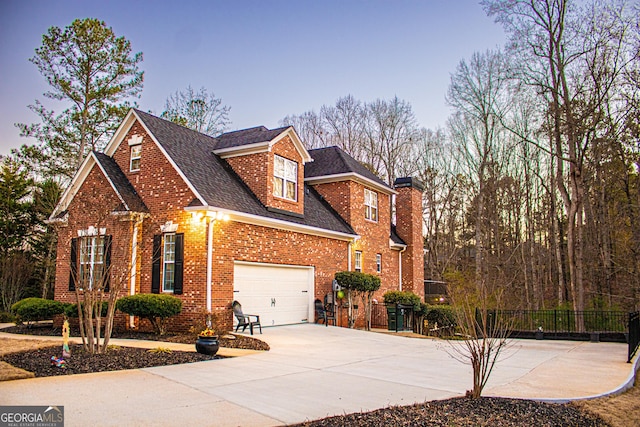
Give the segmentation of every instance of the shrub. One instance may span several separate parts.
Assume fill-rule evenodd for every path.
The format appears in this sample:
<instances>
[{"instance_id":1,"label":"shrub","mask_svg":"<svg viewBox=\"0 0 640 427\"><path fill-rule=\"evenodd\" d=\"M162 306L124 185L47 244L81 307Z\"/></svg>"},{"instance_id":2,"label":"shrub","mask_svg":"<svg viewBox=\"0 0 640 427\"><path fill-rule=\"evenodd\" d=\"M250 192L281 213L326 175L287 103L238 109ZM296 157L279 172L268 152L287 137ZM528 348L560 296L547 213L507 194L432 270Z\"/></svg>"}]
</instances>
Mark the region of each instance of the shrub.
<instances>
[{"instance_id":1,"label":"shrub","mask_svg":"<svg viewBox=\"0 0 640 427\"><path fill-rule=\"evenodd\" d=\"M116 308L121 311L127 314L140 317L149 320L154 328L155 332L159 335L164 335L166 332L167 319L180 313L182 309L182 301L178 298L170 295L158 294L137 294L135 295L127 296L120 299L116 302Z\"/></svg>"},{"instance_id":2,"label":"shrub","mask_svg":"<svg viewBox=\"0 0 640 427\"><path fill-rule=\"evenodd\" d=\"M78 318L78 304L66 303L68 304L64 304L64 313L67 317L72 318ZM108 302L102 302L102 307L100 317L106 317L108 312ZM97 309L98 305L97 302L94 307L93 317L97 317Z\"/></svg>"},{"instance_id":3,"label":"shrub","mask_svg":"<svg viewBox=\"0 0 640 427\"><path fill-rule=\"evenodd\" d=\"M434 324L437 322L438 325L442 327L454 326L456 323L456 315L453 310L451 306L441 305L439 306L433 306L429 307L426 317L430 324Z\"/></svg>"},{"instance_id":4,"label":"shrub","mask_svg":"<svg viewBox=\"0 0 640 427\"><path fill-rule=\"evenodd\" d=\"M15 317L12 313L8 312L0 312L0 323L10 323L15 321Z\"/></svg>"},{"instance_id":5,"label":"shrub","mask_svg":"<svg viewBox=\"0 0 640 427\"><path fill-rule=\"evenodd\" d=\"M12 305L12 311L16 313L17 320L21 322L27 322L28 325L35 321L52 319L55 315L64 313L64 304L58 301L32 297L21 300Z\"/></svg>"},{"instance_id":6,"label":"shrub","mask_svg":"<svg viewBox=\"0 0 640 427\"><path fill-rule=\"evenodd\" d=\"M420 296L409 291L403 291L393 290L386 292L383 296L383 302L388 305L397 304L413 306L415 310L420 310L421 304L421 300Z\"/></svg>"}]
</instances>

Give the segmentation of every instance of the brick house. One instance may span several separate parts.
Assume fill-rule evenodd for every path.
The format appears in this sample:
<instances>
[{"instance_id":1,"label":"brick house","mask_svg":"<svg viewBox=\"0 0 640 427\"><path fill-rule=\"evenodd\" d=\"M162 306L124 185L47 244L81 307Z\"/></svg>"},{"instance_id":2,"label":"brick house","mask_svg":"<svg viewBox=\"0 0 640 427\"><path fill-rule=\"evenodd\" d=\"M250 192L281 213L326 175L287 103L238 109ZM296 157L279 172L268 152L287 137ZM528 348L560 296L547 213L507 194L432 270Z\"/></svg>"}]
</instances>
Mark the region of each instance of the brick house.
<instances>
[{"instance_id":1,"label":"brick house","mask_svg":"<svg viewBox=\"0 0 640 427\"><path fill-rule=\"evenodd\" d=\"M220 312L227 325L231 325L230 301L239 300L246 312L260 314L264 326L314 321L314 302L332 291L332 281L336 271L355 270L380 275L382 286L375 298L381 301L382 292L400 288L423 294L422 187L414 178L400 178L393 189L338 147L306 150L292 126L275 129L257 127L210 137L132 108L102 153L93 152L86 158L49 219L57 226L58 238L55 300L75 302L74 274L91 284L107 272L111 287L125 295L139 293L172 293L183 300L183 312L172 325L174 329L185 328L206 312ZM397 225L391 225L392 200L395 195Z\"/></svg>"}]
</instances>

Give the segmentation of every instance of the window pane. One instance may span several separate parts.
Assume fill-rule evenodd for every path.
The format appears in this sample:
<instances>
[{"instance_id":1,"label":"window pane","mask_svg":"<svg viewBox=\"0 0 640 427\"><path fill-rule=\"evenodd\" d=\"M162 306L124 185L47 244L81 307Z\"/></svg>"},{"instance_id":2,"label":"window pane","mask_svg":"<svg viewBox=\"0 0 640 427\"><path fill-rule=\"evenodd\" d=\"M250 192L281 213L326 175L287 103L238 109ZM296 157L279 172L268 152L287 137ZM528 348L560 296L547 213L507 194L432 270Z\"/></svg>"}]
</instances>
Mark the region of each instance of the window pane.
<instances>
[{"instance_id":1,"label":"window pane","mask_svg":"<svg viewBox=\"0 0 640 427\"><path fill-rule=\"evenodd\" d=\"M274 159L274 175L277 176L285 178L285 170L284 159L280 157L276 156Z\"/></svg>"},{"instance_id":2,"label":"window pane","mask_svg":"<svg viewBox=\"0 0 640 427\"><path fill-rule=\"evenodd\" d=\"M372 211L371 216L371 220L376 221L378 220L377 215L377 209L373 208L370 210Z\"/></svg>"},{"instance_id":3,"label":"window pane","mask_svg":"<svg viewBox=\"0 0 640 427\"><path fill-rule=\"evenodd\" d=\"M164 278L163 285L163 290L166 291L173 291L174 289L175 271L175 264L165 264Z\"/></svg>"},{"instance_id":4,"label":"window pane","mask_svg":"<svg viewBox=\"0 0 640 427\"><path fill-rule=\"evenodd\" d=\"M274 195L279 197L283 197L283 180L282 178L274 177L273 182L274 191Z\"/></svg>"},{"instance_id":5,"label":"window pane","mask_svg":"<svg viewBox=\"0 0 640 427\"><path fill-rule=\"evenodd\" d=\"M293 182L297 181L297 164L294 162L286 160L286 174L285 178L288 180L295 181Z\"/></svg>"},{"instance_id":6,"label":"window pane","mask_svg":"<svg viewBox=\"0 0 640 427\"><path fill-rule=\"evenodd\" d=\"M286 196L287 199L295 200L296 199L296 195L295 193L296 187L294 182L288 181L286 183L287 187L287 191Z\"/></svg>"}]
</instances>

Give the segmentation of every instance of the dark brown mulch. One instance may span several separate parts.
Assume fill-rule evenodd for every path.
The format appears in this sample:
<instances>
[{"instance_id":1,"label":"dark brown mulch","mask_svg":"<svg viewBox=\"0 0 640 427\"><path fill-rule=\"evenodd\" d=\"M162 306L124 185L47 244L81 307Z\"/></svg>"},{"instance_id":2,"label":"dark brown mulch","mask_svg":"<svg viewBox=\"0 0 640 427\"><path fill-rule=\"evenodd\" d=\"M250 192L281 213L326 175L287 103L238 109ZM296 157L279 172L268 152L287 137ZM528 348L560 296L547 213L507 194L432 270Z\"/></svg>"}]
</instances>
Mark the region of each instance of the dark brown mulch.
<instances>
[{"instance_id":1,"label":"dark brown mulch","mask_svg":"<svg viewBox=\"0 0 640 427\"><path fill-rule=\"evenodd\" d=\"M66 368L60 368L52 365L51 356L60 357L62 349L60 345L40 349L8 354L0 359L12 365L34 373L36 377L89 373L141 368L206 361L221 358L217 356L209 356L194 352L173 351L169 353L149 351L145 349L113 346L105 354L93 355L84 351L81 345L70 345L71 357L66 359Z\"/></svg>"},{"instance_id":2,"label":"dark brown mulch","mask_svg":"<svg viewBox=\"0 0 640 427\"><path fill-rule=\"evenodd\" d=\"M195 344L196 337L192 334L182 334L168 333L167 335L161 336L148 332L142 332L127 330L125 331L113 331L111 338L135 339L159 341L190 344ZM267 351L270 349L268 344L256 338L237 334L230 334L219 337L220 346L228 348L232 348ZM2 332L33 335L48 336L61 336L61 330L48 325L42 326L38 325L28 328L24 325L2 328ZM80 337L79 331L72 328L70 332L72 337Z\"/></svg>"},{"instance_id":3,"label":"dark brown mulch","mask_svg":"<svg viewBox=\"0 0 640 427\"><path fill-rule=\"evenodd\" d=\"M326 418L294 425L300 427L334 427L343 426L347 427L426 426L489 426L493 427L548 426L574 426L578 427L601 426L611 426L599 417L590 413L581 411L571 405L564 405L544 403L527 400L496 398L482 398L478 399L462 398L453 398L448 400L434 401L414 405L391 407L364 413L357 413Z\"/></svg>"}]
</instances>

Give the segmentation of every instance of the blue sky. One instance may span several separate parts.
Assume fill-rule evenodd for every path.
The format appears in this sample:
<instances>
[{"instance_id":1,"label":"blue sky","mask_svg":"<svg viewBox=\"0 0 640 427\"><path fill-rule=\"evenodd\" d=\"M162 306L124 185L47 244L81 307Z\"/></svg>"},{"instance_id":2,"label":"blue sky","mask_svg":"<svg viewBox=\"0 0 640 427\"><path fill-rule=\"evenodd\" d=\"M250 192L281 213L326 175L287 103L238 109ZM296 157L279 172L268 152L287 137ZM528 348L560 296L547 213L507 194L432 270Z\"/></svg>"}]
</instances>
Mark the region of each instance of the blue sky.
<instances>
[{"instance_id":1,"label":"blue sky","mask_svg":"<svg viewBox=\"0 0 640 427\"><path fill-rule=\"evenodd\" d=\"M485 15L477 0L376 1L187 1L111 1L1 0L0 8L0 154L7 154L11 148L34 141L20 137L14 122L30 123L38 119L26 106L39 98L45 105L58 111L62 107L43 97L47 84L34 65L28 61L50 26L66 27L76 18L94 17L105 21L115 32L131 41L134 52L143 52L144 88L138 103L141 109L160 114L168 95L189 85L197 89L204 86L231 107L232 129L239 129L259 125L275 127L284 116L318 108L324 104L333 104L337 98L350 94L363 101L396 96L411 103L420 125L433 129L445 125L449 110L444 99L450 76L459 61L475 52L500 47L505 39L502 28Z\"/></svg>"}]
</instances>

